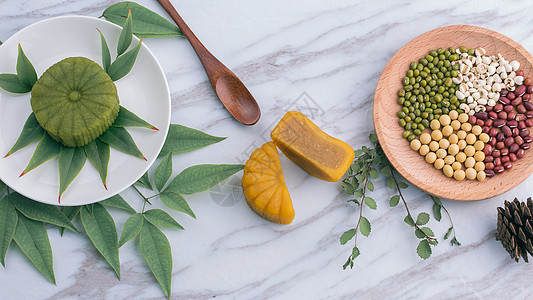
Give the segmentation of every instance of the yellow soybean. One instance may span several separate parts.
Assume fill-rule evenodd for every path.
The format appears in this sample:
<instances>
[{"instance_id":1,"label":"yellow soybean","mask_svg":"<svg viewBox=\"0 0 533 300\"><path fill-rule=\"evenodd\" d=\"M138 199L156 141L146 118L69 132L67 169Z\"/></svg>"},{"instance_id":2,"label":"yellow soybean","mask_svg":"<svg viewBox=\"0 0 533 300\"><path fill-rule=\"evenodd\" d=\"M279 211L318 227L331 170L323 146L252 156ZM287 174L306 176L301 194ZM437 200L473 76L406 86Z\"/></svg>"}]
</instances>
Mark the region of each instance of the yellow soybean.
<instances>
[{"instance_id":1,"label":"yellow soybean","mask_svg":"<svg viewBox=\"0 0 533 300\"><path fill-rule=\"evenodd\" d=\"M419 153L424 156L429 152L430 152L429 146L427 145L422 145L419 150Z\"/></svg>"},{"instance_id":2,"label":"yellow soybean","mask_svg":"<svg viewBox=\"0 0 533 300\"><path fill-rule=\"evenodd\" d=\"M467 123L462 123L461 125L461 129L465 131L470 132L472 128L472 125L470 123L466 122Z\"/></svg>"},{"instance_id":3,"label":"yellow soybean","mask_svg":"<svg viewBox=\"0 0 533 300\"><path fill-rule=\"evenodd\" d=\"M464 152L465 153L467 157L471 157L474 156L475 152L476 152L474 147L470 145L469 145L465 147Z\"/></svg>"},{"instance_id":4,"label":"yellow soybean","mask_svg":"<svg viewBox=\"0 0 533 300\"><path fill-rule=\"evenodd\" d=\"M479 136L479 140L480 140L485 143L488 143L490 139L490 136L486 133L481 133Z\"/></svg>"},{"instance_id":5,"label":"yellow soybean","mask_svg":"<svg viewBox=\"0 0 533 300\"><path fill-rule=\"evenodd\" d=\"M458 135L459 140L464 140L466 138L467 134L465 131L461 130L457 132L457 137Z\"/></svg>"},{"instance_id":6,"label":"yellow soybean","mask_svg":"<svg viewBox=\"0 0 533 300\"><path fill-rule=\"evenodd\" d=\"M441 169L444 167L445 163L443 159L439 158L435 160L434 165L435 168L440 170Z\"/></svg>"},{"instance_id":7,"label":"yellow soybean","mask_svg":"<svg viewBox=\"0 0 533 300\"><path fill-rule=\"evenodd\" d=\"M477 173L475 170L476 169L471 168L467 168L465 172L466 176L466 178L471 180L476 179Z\"/></svg>"},{"instance_id":8,"label":"yellow soybean","mask_svg":"<svg viewBox=\"0 0 533 300\"><path fill-rule=\"evenodd\" d=\"M450 155L449 155L444 158L444 162L448 165L450 165L455 162L456 158L454 156Z\"/></svg>"},{"instance_id":9,"label":"yellow soybean","mask_svg":"<svg viewBox=\"0 0 533 300\"><path fill-rule=\"evenodd\" d=\"M453 110L449 112L449 117L450 115L451 120L455 120L457 119L459 114L458 113L456 110Z\"/></svg>"},{"instance_id":10,"label":"yellow soybean","mask_svg":"<svg viewBox=\"0 0 533 300\"><path fill-rule=\"evenodd\" d=\"M431 134L431 138L435 141L440 141L438 140L442 139L443 135L441 131L439 130L433 130L433 132Z\"/></svg>"},{"instance_id":11,"label":"yellow soybean","mask_svg":"<svg viewBox=\"0 0 533 300\"><path fill-rule=\"evenodd\" d=\"M447 155L447 151L443 149L439 149L436 151L436 155L437 157L442 159L446 157Z\"/></svg>"},{"instance_id":12,"label":"yellow soybean","mask_svg":"<svg viewBox=\"0 0 533 300\"><path fill-rule=\"evenodd\" d=\"M464 180L465 176L465 172L462 170L459 169L454 171L454 179L458 180L459 181Z\"/></svg>"},{"instance_id":13,"label":"yellow soybean","mask_svg":"<svg viewBox=\"0 0 533 300\"><path fill-rule=\"evenodd\" d=\"M475 162L476 162L474 158L472 157L467 157L467 158L464 163L465 167L467 168L471 168L475 166Z\"/></svg>"},{"instance_id":14,"label":"yellow soybean","mask_svg":"<svg viewBox=\"0 0 533 300\"><path fill-rule=\"evenodd\" d=\"M443 127L442 132L443 136L447 137L451 135L452 133L453 135L453 128L449 125L447 125Z\"/></svg>"},{"instance_id":15,"label":"yellow soybean","mask_svg":"<svg viewBox=\"0 0 533 300\"><path fill-rule=\"evenodd\" d=\"M461 126L461 122L457 121L459 120L455 120L451 122L451 125L454 130L459 130Z\"/></svg>"},{"instance_id":16,"label":"yellow soybean","mask_svg":"<svg viewBox=\"0 0 533 300\"><path fill-rule=\"evenodd\" d=\"M448 154L454 156L460 151L458 150L460 150L458 145L456 144L451 144L448 148Z\"/></svg>"},{"instance_id":17,"label":"yellow soybean","mask_svg":"<svg viewBox=\"0 0 533 300\"><path fill-rule=\"evenodd\" d=\"M462 166L461 163L460 163L456 161L457 162L452 163L452 165L451 165L454 170L460 170Z\"/></svg>"},{"instance_id":18,"label":"yellow soybean","mask_svg":"<svg viewBox=\"0 0 533 300\"><path fill-rule=\"evenodd\" d=\"M468 145L467 144L465 140L459 140L457 144L460 150L466 149L464 148Z\"/></svg>"},{"instance_id":19,"label":"yellow soybean","mask_svg":"<svg viewBox=\"0 0 533 300\"><path fill-rule=\"evenodd\" d=\"M439 120L433 119L435 120L432 120L430 124L430 128L433 130L437 130L440 129L440 124Z\"/></svg>"},{"instance_id":20,"label":"yellow soybean","mask_svg":"<svg viewBox=\"0 0 533 300\"><path fill-rule=\"evenodd\" d=\"M477 136L481 134L482 132L482 127L478 125L474 125L472 128L471 132Z\"/></svg>"},{"instance_id":21,"label":"yellow soybean","mask_svg":"<svg viewBox=\"0 0 533 300\"><path fill-rule=\"evenodd\" d=\"M448 138L448 140L450 143L451 144L457 144L459 140L457 135L455 134L451 134Z\"/></svg>"},{"instance_id":22,"label":"yellow soybean","mask_svg":"<svg viewBox=\"0 0 533 300\"><path fill-rule=\"evenodd\" d=\"M485 170L485 166L484 162L480 161L476 162L474 167L477 172L482 171L483 171Z\"/></svg>"},{"instance_id":23,"label":"yellow soybean","mask_svg":"<svg viewBox=\"0 0 533 300\"><path fill-rule=\"evenodd\" d=\"M439 141L439 147L442 149L447 149L449 147L450 143L447 139L444 138Z\"/></svg>"},{"instance_id":24,"label":"yellow soybean","mask_svg":"<svg viewBox=\"0 0 533 300\"><path fill-rule=\"evenodd\" d=\"M469 115L465 113L463 113L458 116L458 121L462 123L464 123L468 121L469 117Z\"/></svg>"},{"instance_id":25,"label":"yellow soybean","mask_svg":"<svg viewBox=\"0 0 533 300\"><path fill-rule=\"evenodd\" d=\"M467 143L467 144L471 145L475 143L477 139L475 135L473 133L469 133L468 135L467 133L466 139L465 139Z\"/></svg>"},{"instance_id":26,"label":"yellow soybean","mask_svg":"<svg viewBox=\"0 0 533 300\"><path fill-rule=\"evenodd\" d=\"M426 162L431 163L431 164L434 163L437 158L436 154L434 153L436 152L430 152L426 154L425 158Z\"/></svg>"},{"instance_id":27,"label":"yellow soybean","mask_svg":"<svg viewBox=\"0 0 533 300\"><path fill-rule=\"evenodd\" d=\"M478 162L482 162L485 158L485 155L483 151L476 151L474 155L474 159Z\"/></svg>"},{"instance_id":28,"label":"yellow soybean","mask_svg":"<svg viewBox=\"0 0 533 300\"><path fill-rule=\"evenodd\" d=\"M460 152L455 156L455 160L461 163L465 161L467 157L465 153L464 152Z\"/></svg>"},{"instance_id":29,"label":"yellow soybean","mask_svg":"<svg viewBox=\"0 0 533 300\"><path fill-rule=\"evenodd\" d=\"M479 140L477 141L473 144L474 148L478 151L482 151L483 150L485 145L484 144L482 141Z\"/></svg>"},{"instance_id":30,"label":"yellow soybean","mask_svg":"<svg viewBox=\"0 0 533 300\"><path fill-rule=\"evenodd\" d=\"M439 143L436 141L432 141L429 145L430 150L435 152L436 151L439 149Z\"/></svg>"},{"instance_id":31,"label":"yellow soybean","mask_svg":"<svg viewBox=\"0 0 533 300\"><path fill-rule=\"evenodd\" d=\"M449 165L445 165L443 168L443 173L448 177L452 177L454 173L454 172L453 168Z\"/></svg>"},{"instance_id":32,"label":"yellow soybean","mask_svg":"<svg viewBox=\"0 0 533 300\"><path fill-rule=\"evenodd\" d=\"M479 171L477 174L476 179L477 177L477 180L481 181L485 180L486 176L486 173L483 171Z\"/></svg>"},{"instance_id":33,"label":"yellow soybean","mask_svg":"<svg viewBox=\"0 0 533 300\"><path fill-rule=\"evenodd\" d=\"M444 114L440 116L439 120L441 125L444 126L449 125L451 121L451 119L449 115L444 115Z\"/></svg>"},{"instance_id":34,"label":"yellow soybean","mask_svg":"<svg viewBox=\"0 0 533 300\"><path fill-rule=\"evenodd\" d=\"M421 145L421 144L420 140L416 139L415 139L411 141L410 146L412 150L417 151L420 149Z\"/></svg>"}]
</instances>

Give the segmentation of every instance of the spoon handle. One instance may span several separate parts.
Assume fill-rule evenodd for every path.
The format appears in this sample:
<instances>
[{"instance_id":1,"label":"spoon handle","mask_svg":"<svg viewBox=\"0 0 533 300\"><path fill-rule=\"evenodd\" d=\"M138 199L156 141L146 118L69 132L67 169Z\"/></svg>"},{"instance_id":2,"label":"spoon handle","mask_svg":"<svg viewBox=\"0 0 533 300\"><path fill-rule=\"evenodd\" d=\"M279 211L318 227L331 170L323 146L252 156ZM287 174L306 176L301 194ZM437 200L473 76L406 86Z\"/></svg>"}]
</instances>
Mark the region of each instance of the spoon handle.
<instances>
[{"instance_id":1,"label":"spoon handle","mask_svg":"<svg viewBox=\"0 0 533 300\"><path fill-rule=\"evenodd\" d=\"M221 76L225 72L232 72L220 62L217 58L212 55L198 39L178 13L174 7L169 0L157 0L169 15L173 19L180 29L184 35L189 41L192 46L200 59L207 73L213 87L215 86L217 81Z\"/></svg>"}]
</instances>

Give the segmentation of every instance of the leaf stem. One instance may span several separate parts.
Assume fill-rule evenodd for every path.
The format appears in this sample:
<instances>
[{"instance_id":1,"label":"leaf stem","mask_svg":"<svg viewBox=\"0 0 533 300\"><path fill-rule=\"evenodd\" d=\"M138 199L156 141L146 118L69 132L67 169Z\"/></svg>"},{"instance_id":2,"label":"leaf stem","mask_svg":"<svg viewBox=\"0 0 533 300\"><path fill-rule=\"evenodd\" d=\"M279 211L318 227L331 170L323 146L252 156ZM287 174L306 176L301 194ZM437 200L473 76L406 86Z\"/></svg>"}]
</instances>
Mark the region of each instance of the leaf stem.
<instances>
[{"instance_id":1,"label":"leaf stem","mask_svg":"<svg viewBox=\"0 0 533 300\"><path fill-rule=\"evenodd\" d=\"M453 238L456 238L455 229L451 216L448 211L444 205L441 205L442 209L443 208L447 215L450 222L453 234Z\"/></svg>"},{"instance_id":2,"label":"leaf stem","mask_svg":"<svg viewBox=\"0 0 533 300\"><path fill-rule=\"evenodd\" d=\"M151 205L152 205L149 200L149 198L145 197L137 188L135 185L132 185L132 186L134 189L144 200L142 212L144 213L145 207L147 202L148 203Z\"/></svg>"}]
</instances>

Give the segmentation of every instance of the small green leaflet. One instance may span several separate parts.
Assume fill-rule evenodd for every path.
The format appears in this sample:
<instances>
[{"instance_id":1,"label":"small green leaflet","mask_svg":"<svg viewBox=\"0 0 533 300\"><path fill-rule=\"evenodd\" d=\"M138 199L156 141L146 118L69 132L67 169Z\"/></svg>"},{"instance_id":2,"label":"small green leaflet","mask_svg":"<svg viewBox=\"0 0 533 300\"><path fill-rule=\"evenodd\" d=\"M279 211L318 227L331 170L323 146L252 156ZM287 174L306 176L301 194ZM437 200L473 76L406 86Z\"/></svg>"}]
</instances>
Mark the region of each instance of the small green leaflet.
<instances>
[{"instance_id":1,"label":"small green leaflet","mask_svg":"<svg viewBox=\"0 0 533 300\"><path fill-rule=\"evenodd\" d=\"M28 165L25 169L20 176L22 176L47 161L59 155L60 151L60 144L54 140L47 134L45 133L42 138L33 154Z\"/></svg>"},{"instance_id":2,"label":"small green leaflet","mask_svg":"<svg viewBox=\"0 0 533 300\"><path fill-rule=\"evenodd\" d=\"M142 214L138 213L135 213L129 217L125 223L118 243L118 247L120 247L130 240L137 236L140 232L142 228L143 224L143 219Z\"/></svg>"},{"instance_id":3,"label":"small green leaflet","mask_svg":"<svg viewBox=\"0 0 533 300\"><path fill-rule=\"evenodd\" d=\"M0 195L1 195L7 190L7 186L0 180Z\"/></svg>"},{"instance_id":4,"label":"small green leaflet","mask_svg":"<svg viewBox=\"0 0 533 300\"><path fill-rule=\"evenodd\" d=\"M433 207L433 211L434 217L436 220L440 222L442 217L441 212L441 210L442 206L437 204L438 203L434 203Z\"/></svg>"},{"instance_id":5,"label":"small green leaflet","mask_svg":"<svg viewBox=\"0 0 533 300\"><path fill-rule=\"evenodd\" d=\"M373 198L366 196L365 197L364 201L365 203L370 209L375 210L377 208L377 204L375 200Z\"/></svg>"},{"instance_id":6,"label":"small green leaflet","mask_svg":"<svg viewBox=\"0 0 533 300\"><path fill-rule=\"evenodd\" d=\"M80 218L87 235L95 247L106 260L113 269L120 280L120 265L118 251L117 231L112 217L100 203L95 203L93 206L93 212L90 211L87 206L82 206L80 213Z\"/></svg>"},{"instance_id":7,"label":"small green leaflet","mask_svg":"<svg viewBox=\"0 0 533 300\"><path fill-rule=\"evenodd\" d=\"M398 195L394 195L390 198L389 203L390 207L394 207L398 205L400 198L400 196Z\"/></svg>"},{"instance_id":8,"label":"small green leaflet","mask_svg":"<svg viewBox=\"0 0 533 300\"><path fill-rule=\"evenodd\" d=\"M395 184L393 179L391 178L390 177L387 181L387 183L386 183L388 188L391 188L389 189L394 190Z\"/></svg>"},{"instance_id":9,"label":"small green leaflet","mask_svg":"<svg viewBox=\"0 0 533 300\"><path fill-rule=\"evenodd\" d=\"M398 184L401 189L407 189L408 187L408 186L405 182L401 182Z\"/></svg>"},{"instance_id":10,"label":"small green leaflet","mask_svg":"<svg viewBox=\"0 0 533 300\"><path fill-rule=\"evenodd\" d=\"M415 236L420 239L422 239L426 237L423 231L419 229L415 229Z\"/></svg>"},{"instance_id":11,"label":"small green leaflet","mask_svg":"<svg viewBox=\"0 0 533 300\"><path fill-rule=\"evenodd\" d=\"M366 186L369 191L374 191L374 187L372 182L369 180L367 182L367 186Z\"/></svg>"},{"instance_id":12,"label":"small green leaflet","mask_svg":"<svg viewBox=\"0 0 533 300\"><path fill-rule=\"evenodd\" d=\"M81 206L65 206L62 211L65 216L72 222L72 221L76 216L79 213ZM63 236L65 228L66 227L61 227L60 230L60 235Z\"/></svg>"},{"instance_id":13,"label":"small green leaflet","mask_svg":"<svg viewBox=\"0 0 533 300\"><path fill-rule=\"evenodd\" d=\"M379 174L376 169L372 168L371 168L369 172L369 174L373 179L377 179L379 176Z\"/></svg>"},{"instance_id":14,"label":"small green leaflet","mask_svg":"<svg viewBox=\"0 0 533 300\"><path fill-rule=\"evenodd\" d=\"M429 214L422 212L417 217L416 225L424 225L428 223L430 218Z\"/></svg>"},{"instance_id":15,"label":"small green leaflet","mask_svg":"<svg viewBox=\"0 0 533 300\"><path fill-rule=\"evenodd\" d=\"M419 256L423 259L426 259L430 257L432 253L431 247L430 246L428 240L424 239L425 240L421 240L417 248L417 252Z\"/></svg>"},{"instance_id":16,"label":"small green leaflet","mask_svg":"<svg viewBox=\"0 0 533 300\"><path fill-rule=\"evenodd\" d=\"M167 190L182 194L192 194L207 190L208 189L244 168L244 165L236 165L224 164L216 165L207 164L203 165L198 165L187 168L175 177L167 187L166 190Z\"/></svg>"},{"instance_id":17,"label":"small green leaflet","mask_svg":"<svg viewBox=\"0 0 533 300\"><path fill-rule=\"evenodd\" d=\"M142 43L142 38L136 46L127 52L118 57L109 67L107 72L113 81L116 81L127 75L130 72L134 65Z\"/></svg>"},{"instance_id":18,"label":"small green leaflet","mask_svg":"<svg viewBox=\"0 0 533 300\"><path fill-rule=\"evenodd\" d=\"M364 236L368 237L371 231L371 225L367 218L365 217L361 217L359 227L360 225L360 231Z\"/></svg>"},{"instance_id":19,"label":"small green leaflet","mask_svg":"<svg viewBox=\"0 0 533 300\"><path fill-rule=\"evenodd\" d=\"M423 227L421 228L422 232L424 232L427 236L431 237L434 237L435 236L432 230L428 227Z\"/></svg>"},{"instance_id":20,"label":"small green leaflet","mask_svg":"<svg viewBox=\"0 0 533 300\"><path fill-rule=\"evenodd\" d=\"M111 63L111 58L109 48L105 39L104 35L97 29L100 35L101 39L102 62L102 66L105 72L107 72L109 67Z\"/></svg>"},{"instance_id":21,"label":"small green leaflet","mask_svg":"<svg viewBox=\"0 0 533 300\"><path fill-rule=\"evenodd\" d=\"M354 237L356 233L356 229L351 229L345 232L344 232L340 238L340 244L343 245L345 244Z\"/></svg>"},{"instance_id":22,"label":"small green leaflet","mask_svg":"<svg viewBox=\"0 0 533 300\"><path fill-rule=\"evenodd\" d=\"M167 238L160 230L149 222L145 220L141 230L139 242L140 250L148 265L157 280L162 288L168 299L171 295L172 263L172 259L171 248Z\"/></svg>"},{"instance_id":23,"label":"small green leaflet","mask_svg":"<svg viewBox=\"0 0 533 300\"><path fill-rule=\"evenodd\" d=\"M127 1L117 3L110 6L104 11L102 16L107 20L120 26L122 26L128 14L129 10L131 10L133 21L133 32L137 37L152 38L160 38L182 36L183 35L177 26L173 24L158 14L136 3Z\"/></svg>"},{"instance_id":24,"label":"small green leaflet","mask_svg":"<svg viewBox=\"0 0 533 300\"><path fill-rule=\"evenodd\" d=\"M453 230L453 227L450 227L447 231L445 235L444 236L444 240L448 239L450 236Z\"/></svg>"},{"instance_id":25,"label":"small green leaflet","mask_svg":"<svg viewBox=\"0 0 533 300\"><path fill-rule=\"evenodd\" d=\"M145 212L144 215L145 219L154 225L165 228L175 228L183 230L184 228L177 222L167 213L164 211L160 209L152 209Z\"/></svg>"},{"instance_id":26,"label":"small green leaflet","mask_svg":"<svg viewBox=\"0 0 533 300\"><path fill-rule=\"evenodd\" d=\"M16 229L18 217L15 209L9 200L7 195L0 200L0 262L5 268L5 256L10 244Z\"/></svg>"},{"instance_id":27,"label":"small green leaflet","mask_svg":"<svg viewBox=\"0 0 533 300\"><path fill-rule=\"evenodd\" d=\"M155 171L154 176L154 182L156 187L158 191L161 191L169 179L172 174L172 154L170 151L164 158L158 166Z\"/></svg>"},{"instance_id":28,"label":"small green leaflet","mask_svg":"<svg viewBox=\"0 0 533 300\"><path fill-rule=\"evenodd\" d=\"M119 39L117 47L117 55L119 56L125 52L130 45L132 41L133 30L132 17L131 10L129 10L128 13L127 17L125 21L122 25L123 28L119 37Z\"/></svg>"},{"instance_id":29,"label":"small green leaflet","mask_svg":"<svg viewBox=\"0 0 533 300\"><path fill-rule=\"evenodd\" d=\"M126 129L112 126L98 138L101 141L120 151L134 156L140 158L147 160L136 145L133 139Z\"/></svg>"},{"instance_id":30,"label":"small green leaflet","mask_svg":"<svg viewBox=\"0 0 533 300\"><path fill-rule=\"evenodd\" d=\"M27 218L22 214L18 214L18 220L16 230L13 239L17 244L21 250L37 269L50 281L55 284L55 278L53 268L53 259L52 252L46 229L43 223L31 220Z\"/></svg>"},{"instance_id":31,"label":"small green leaflet","mask_svg":"<svg viewBox=\"0 0 533 300\"><path fill-rule=\"evenodd\" d=\"M10 196L12 202L20 213L21 213L28 218L33 220L51 224L61 227L65 227L75 232L79 232L77 230L68 218L60 211L58 207L37 202L23 196L17 193L11 193Z\"/></svg>"},{"instance_id":32,"label":"small green leaflet","mask_svg":"<svg viewBox=\"0 0 533 300\"><path fill-rule=\"evenodd\" d=\"M356 247L355 246L352 250L352 260L356 258L360 255L360 252L358 248Z\"/></svg>"},{"instance_id":33,"label":"small green leaflet","mask_svg":"<svg viewBox=\"0 0 533 300\"><path fill-rule=\"evenodd\" d=\"M343 182L342 184L342 188L343 188L345 193L351 195L353 195L355 192L355 190L352 184L348 182Z\"/></svg>"},{"instance_id":34,"label":"small green leaflet","mask_svg":"<svg viewBox=\"0 0 533 300\"><path fill-rule=\"evenodd\" d=\"M133 113L122 106L120 106L119 113L112 126L117 127L142 127L154 130L158 130L157 128L142 119Z\"/></svg>"},{"instance_id":35,"label":"small green leaflet","mask_svg":"<svg viewBox=\"0 0 533 300\"><path fill-rule=\"evenodd\" d=\"M18 76L14 74L0 74L0 87L5 90L12 93L27 93L31 91L31 88L21 83Z\"/></svg>"},{"instance_id":36,"label":"small green leaflet","mask_svg":"<svg viewBox=\"0 0 533 300\"><path fill-rule=\"evenodd\" d=\"M35 70L33 66L29 60L24 53L20 44L18 46L18 55L16 68L18 77L21 83L23 84L31 90L31 89L37 80L37 75Z\"/></svg>"},{"instance_id":37,"label":"small green leaflet","mask_svg":"<svg viewBox=\"0 0 533 300\"><path fill-rule=\"evenodd\" d=\"M409 215L408 215L404 218L404 222L412 227L414 227L415 223L411 216Z\"/></svg>"},{"instance_id":38,"label":"small green leaflet","mask_svg":"<svg viewBox=\"0 0 533 300\"><path fill-rule=\"evenodd\" d=\"M37 120L33 112L32 112L26 121L24 125L21 133L19 137L13 146L9 151L6 156L6 157L27 146L42 139L42 138L45 133L44 129L40 125Z\"/></svg>"},{"instance_id":39,"label":"small green leaflet","mask_svg":"<svg viewBox=\"0 0 533 300\"><path fill-rule=\"evenodd\" d=\"M123 198L123 197L118 194L106 199L99 202L99 203L103 205L117 208L122 209L128 211L132 213L136 213L136 212Z\"/></svg>"},{"instance_id":40,"label":"small green leaflet","mask_svg":"<svg viewBox=\"0 0 533 300\"><path fill-rule=\"evenodd\" d=\"M192 217L196 219L196 217L194 213L184 198L179 194L175 193L171 191L166 190L160 194L160 198L163 203L168 207L175 210L185 213Z\"/></svg>"},{"instance_id":41,"label":"small green leaflet","mask_svg":"<svg viewBox=\"0 0 533 300\"><path fill-rule=\"evenodd\" d=\"M160 158L170 152L176 154L188 152L199 149L226 139L226 137L216 137L197 130L180 125L170 124L169 131L165 143L159 155Z\"/></svg>"},{"instance_id":42,"label":"small green leaflet","mask_svg":"<svg viewBox=\"0 0 533 300\"><path fill-rule=\"evenodd\" d=\"M147 172L134 184L137 184L151 190L153 190L153 188L149 178L148 172Z\"/></svg>"},{"instance_id":43,"label":"small green leaflet","mask_svg":"<svg viewBox=\"0 0 533 300\"><path fill-rule=\"evenodd\" d=\"M104 143L97 139L84 146L84 150L87 157L98 172L100 176L102 182L105 188L107 189L106 181L107 177L108 167L110 156L110 148L108 144Z\"/></svg>"},{"instance_id":44,"label":"small green leaflet","mask_svg":"<svg viewBox=\"0 0 533 300\"><path fill-rule=\"evenodd\" d=\"M76 177L80 172L86 162L87 158L84 147L67 147L60 145L59 162L60 185L59 192L59 203L62 194Z\"/></svg>"}]
</instances>

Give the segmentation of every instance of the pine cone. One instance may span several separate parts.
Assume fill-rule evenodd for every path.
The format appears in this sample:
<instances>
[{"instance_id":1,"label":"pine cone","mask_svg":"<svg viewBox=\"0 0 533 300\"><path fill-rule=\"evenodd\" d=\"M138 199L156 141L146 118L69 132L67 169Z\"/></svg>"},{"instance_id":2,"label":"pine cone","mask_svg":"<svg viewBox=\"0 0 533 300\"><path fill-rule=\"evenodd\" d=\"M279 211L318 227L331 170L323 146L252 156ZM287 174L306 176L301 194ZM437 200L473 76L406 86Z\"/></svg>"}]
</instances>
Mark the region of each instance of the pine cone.
<instances>
[{"instance_id":1,"label":"pine cone","mask_svg":"<svg viewBox=\"0 0 533 300\"><path fill-rule=\"evenodd\" d=\"M533 257L533 246L532 242L533 238L533 229L531 225L533 222L533 202L531 198L527 198L527 205L515 198L512 202L506 201L504 207L497 207L498 213L496 240L500 241L503 246L513 259L518 262L521 256L525 262L528 262L528 257L527 253Z\"/></svg>"}]
</instances>

